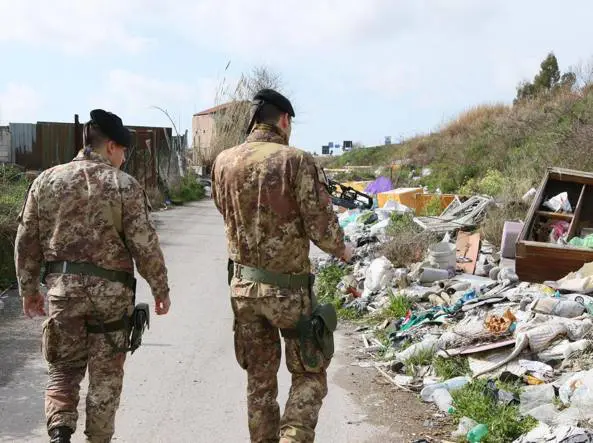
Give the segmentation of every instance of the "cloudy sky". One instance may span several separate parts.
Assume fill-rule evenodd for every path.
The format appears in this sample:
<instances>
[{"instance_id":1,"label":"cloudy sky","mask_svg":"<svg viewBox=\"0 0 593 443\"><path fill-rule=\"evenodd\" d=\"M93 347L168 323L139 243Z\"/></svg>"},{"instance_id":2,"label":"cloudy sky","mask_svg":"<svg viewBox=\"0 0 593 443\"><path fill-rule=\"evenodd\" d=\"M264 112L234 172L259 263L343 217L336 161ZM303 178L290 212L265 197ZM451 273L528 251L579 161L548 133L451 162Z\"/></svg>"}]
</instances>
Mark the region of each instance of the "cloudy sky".
<instances>
[{"instance_id":1,"label":"cloudy sky","mask_svg":"<svg viewBox=\"0 0 593 443\"><path fill-rule=\"evenodd\" d=\"M555 51L562 69L591 60L593 53L592 1L586 0L549 1L545 0L287 0L178 0L169 2L153 0L0 0L0 122L71 121L77 112L85 122L90 108L103 107L119 114L128 125L169 125L165 116L151 106L165 107L183 129L191 129L191 115L215 104L215 92L224 75L233 80L254 66L265 66L280 74L297 113L291 144L320 153L320 146L330 141L354 140L369 145L381 144L386 134L396 139L433 130L466 108L485 102L512 102L518 81L533 77L547 52Z\"/></svg>"}]
</instances>

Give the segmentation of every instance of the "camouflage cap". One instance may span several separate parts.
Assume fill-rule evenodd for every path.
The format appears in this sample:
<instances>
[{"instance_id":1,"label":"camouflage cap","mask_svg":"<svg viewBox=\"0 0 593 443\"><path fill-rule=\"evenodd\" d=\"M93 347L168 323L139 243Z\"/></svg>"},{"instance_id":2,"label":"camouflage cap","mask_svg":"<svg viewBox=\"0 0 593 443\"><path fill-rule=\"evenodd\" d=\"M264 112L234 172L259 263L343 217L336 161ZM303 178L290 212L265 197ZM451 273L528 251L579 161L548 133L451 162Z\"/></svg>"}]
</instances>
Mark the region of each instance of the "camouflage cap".
<instances>
[{"instance_id":1,"label":"camouflage cap","mask_svg":"<svg viewBox=\"0 0 593 443\"><path fill-rule=\"evenodd\" d=\"M95 123L106 136L118 144L128 148L131 143L131 135L129 130L124 126L120 117L110 112L100 109L95 109L90 112L91 121Z\"/></svg>"}]
</instances>

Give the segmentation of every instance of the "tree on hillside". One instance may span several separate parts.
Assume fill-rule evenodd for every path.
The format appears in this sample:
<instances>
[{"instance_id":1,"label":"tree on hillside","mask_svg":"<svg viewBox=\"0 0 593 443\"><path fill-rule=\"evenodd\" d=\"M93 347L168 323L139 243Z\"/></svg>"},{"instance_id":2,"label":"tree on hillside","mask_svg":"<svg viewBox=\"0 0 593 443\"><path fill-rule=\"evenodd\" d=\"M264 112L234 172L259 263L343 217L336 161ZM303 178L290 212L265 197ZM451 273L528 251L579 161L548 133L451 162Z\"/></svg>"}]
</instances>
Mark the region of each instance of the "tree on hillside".
<instances>
[{"instance_id":1,"label":"tree on hillside","mask_svg":"<svg viewBox=\"0 0 593 443\"><path fill-rule=\"evenodd\" d=\"M534 78L533 82L526 81L519 84L516 97L514 103L518 102L525 99L530 99L541 95L545 93L554 92L559 89L572 88L576 81L576 75L572 72L568 72L561 74L556 56L551 51L547 56L540 64L540 72Z\"/></svg>"}]
</instances>

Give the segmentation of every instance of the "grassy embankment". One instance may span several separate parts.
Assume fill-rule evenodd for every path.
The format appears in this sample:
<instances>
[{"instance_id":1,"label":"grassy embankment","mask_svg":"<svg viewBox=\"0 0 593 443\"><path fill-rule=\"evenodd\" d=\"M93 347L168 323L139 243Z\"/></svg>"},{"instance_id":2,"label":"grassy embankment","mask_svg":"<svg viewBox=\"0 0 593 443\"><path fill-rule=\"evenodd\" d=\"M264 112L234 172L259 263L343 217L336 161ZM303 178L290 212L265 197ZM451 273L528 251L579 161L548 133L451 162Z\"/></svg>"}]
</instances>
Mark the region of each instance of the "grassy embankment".
<instances>
[{"instance_id":1,"label":"grassy embankment","mask_svg":"<svg viewBox=\"0 0 593 443\"><path fill-rule=\"evenodd\" d=\"M356 149L335 158L327 167L339 167L347 165L364 165L385 166L394 161L403 160L407 162L398 175L398 186L411 184L427 186L430 191L438 189L445 193L458 193L466 195L482 193L494 196L503 205L487 221L481 230L488 240L499 243L503 220L523 218L528 208L520 202L520 197L533 186L537 188L547 167L555 166L587 171L593 169L593 157L590 153L590 141L593 137L593 86L589 85L571 90L561 89L512 105L481 105L469 110L434 133L418 136L396 145L381 147ZM414 182L411 178L414 173L418 174L423 167L429 167L433 173Z\"/></svg>"}]
</instances>

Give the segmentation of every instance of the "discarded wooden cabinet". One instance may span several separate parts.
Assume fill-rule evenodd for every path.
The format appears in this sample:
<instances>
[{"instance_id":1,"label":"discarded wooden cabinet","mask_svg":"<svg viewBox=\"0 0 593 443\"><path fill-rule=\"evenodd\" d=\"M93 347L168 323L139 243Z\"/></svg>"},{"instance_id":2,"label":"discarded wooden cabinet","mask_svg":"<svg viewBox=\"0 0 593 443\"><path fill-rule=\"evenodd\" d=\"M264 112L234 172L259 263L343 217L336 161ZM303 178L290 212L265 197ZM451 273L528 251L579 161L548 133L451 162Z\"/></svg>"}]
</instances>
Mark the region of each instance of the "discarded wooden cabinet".
<instances>
[{"instance_id":1,"label":"discarded wooden cabinet","mask_svg":"<svg viewBox=\"0 0 593 443\"><path fill-rule=\"evenodd\" d=\"M550 228L555 225L568 230L567 243L574 237L584 237L593 232L593 173L557 168L548 168L529 211L525 223L516 243L516 273L522 281L537 283L559 280L571 272L579 270L584 263L593 262L593 249L589 248L551 242L547 236ZM567 193L572 212L554 212L543 204L553 197L563 192Z\"/></svg>"}]
</instances>

